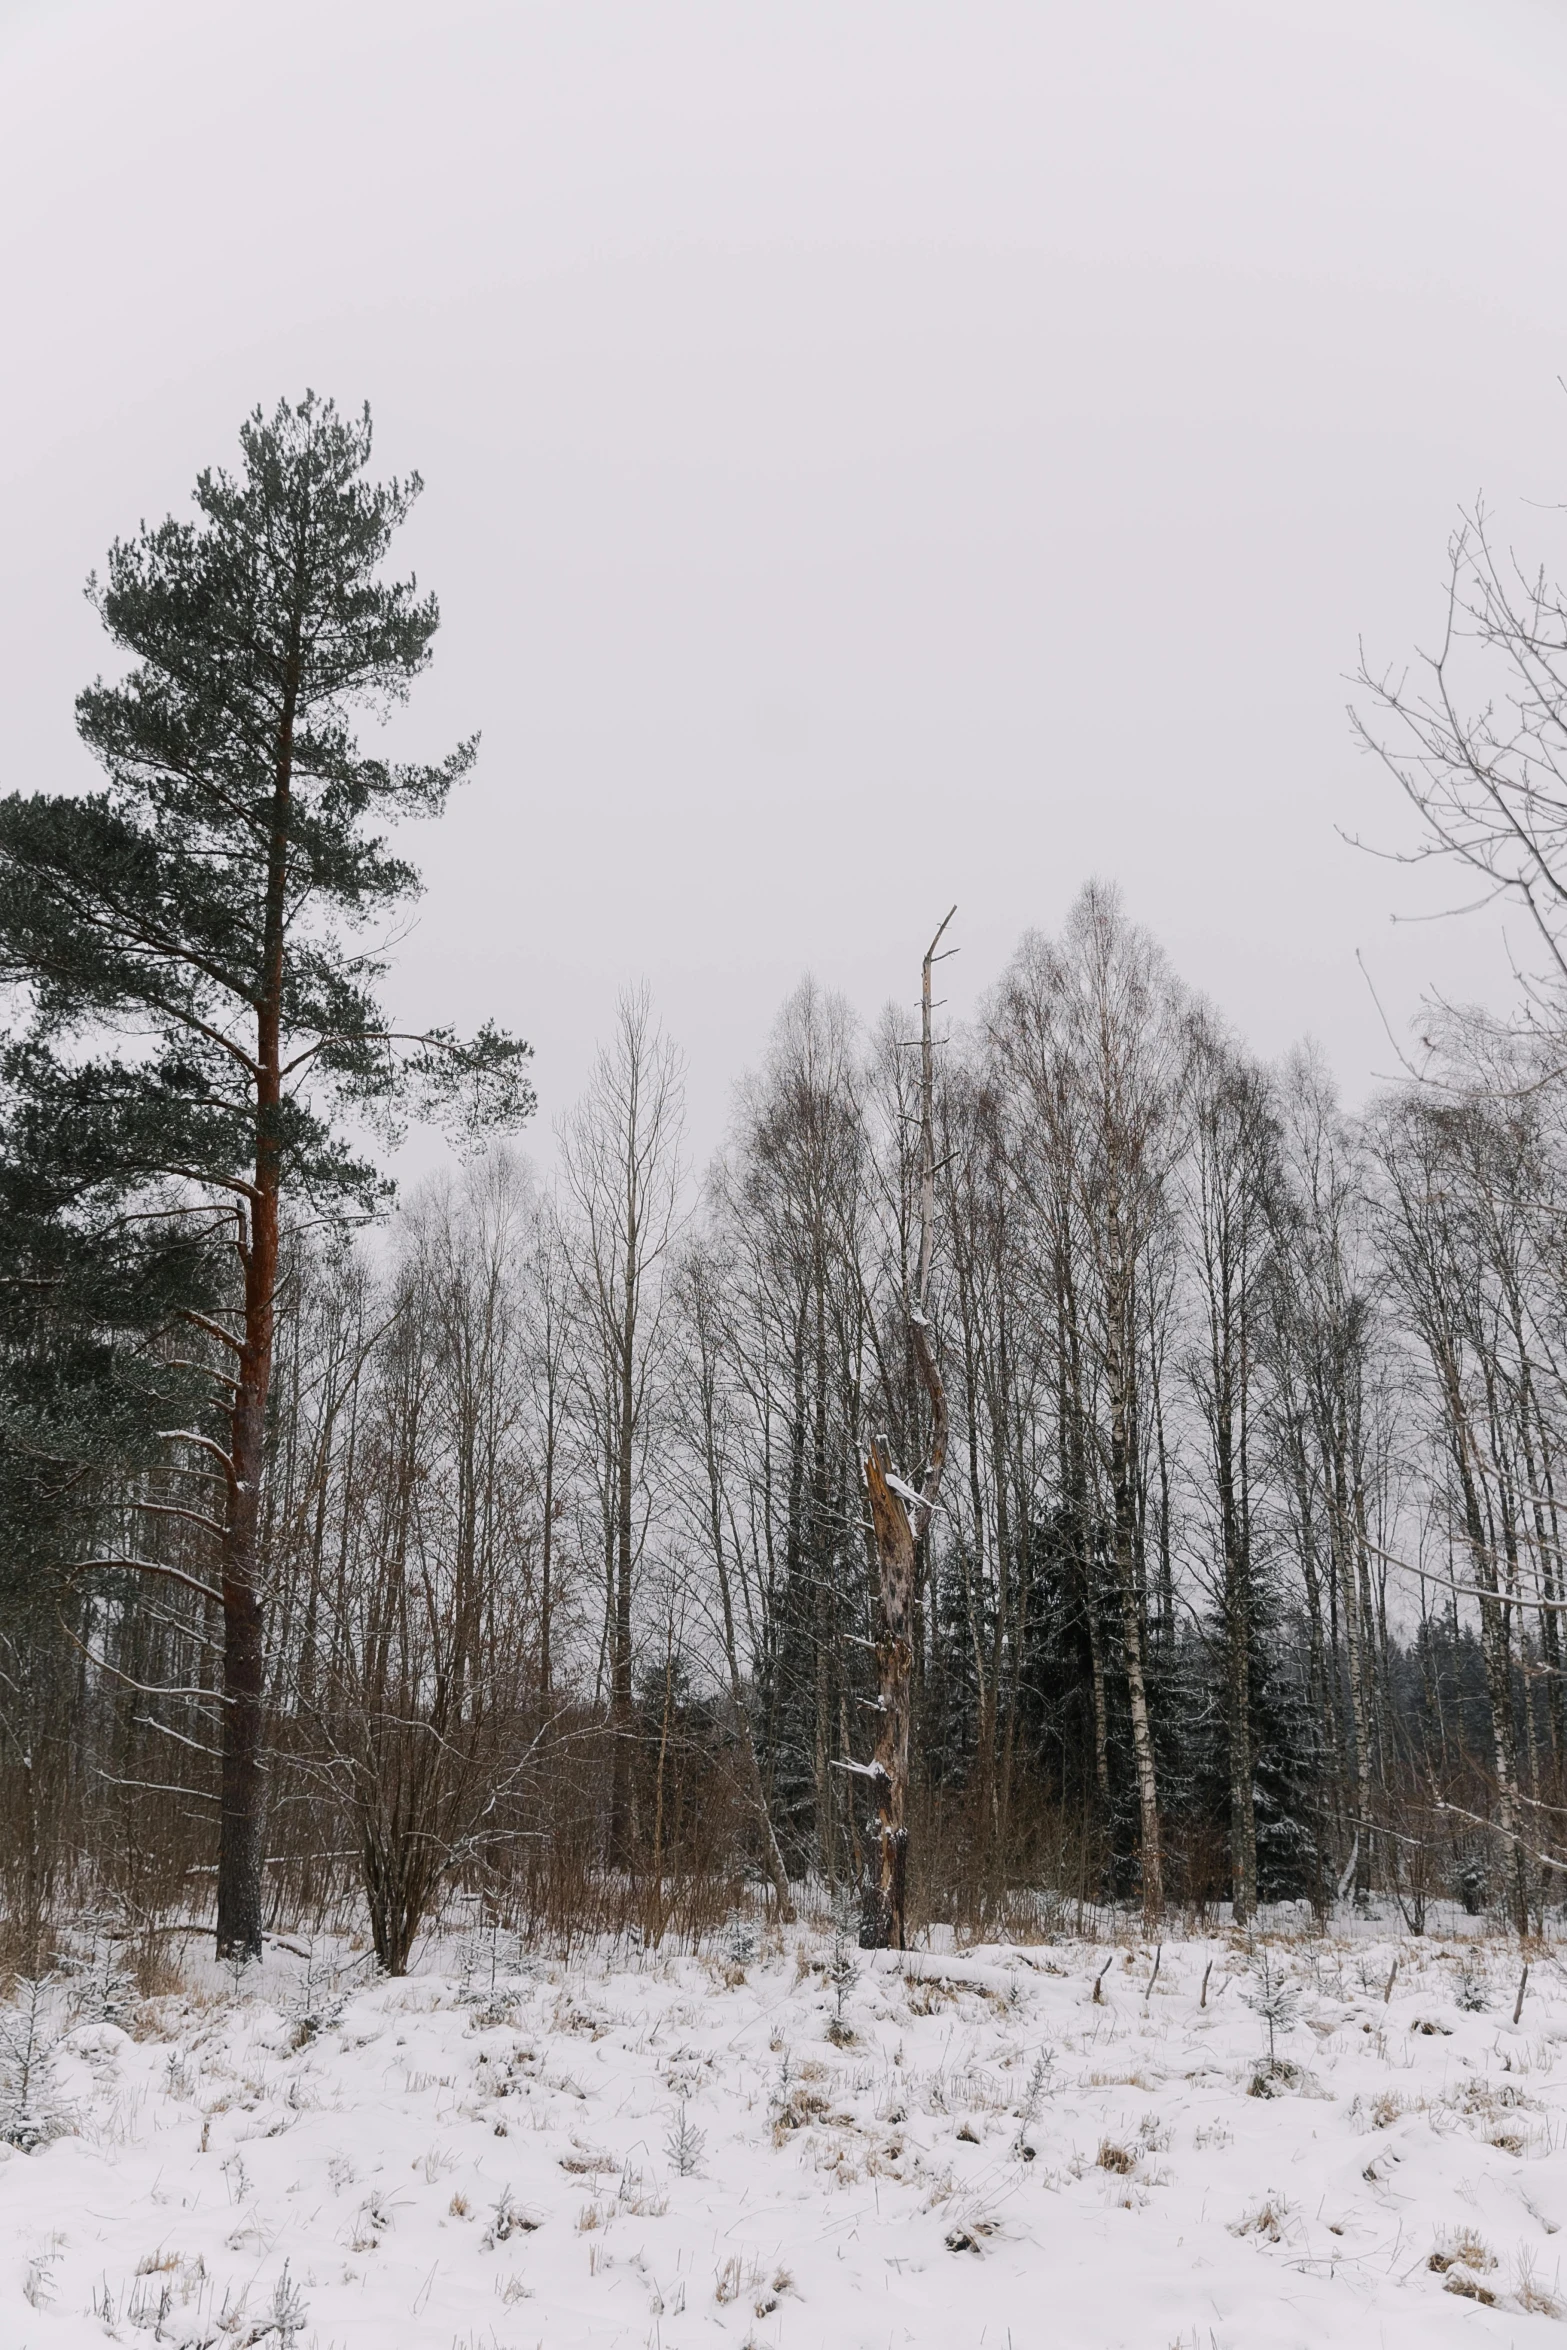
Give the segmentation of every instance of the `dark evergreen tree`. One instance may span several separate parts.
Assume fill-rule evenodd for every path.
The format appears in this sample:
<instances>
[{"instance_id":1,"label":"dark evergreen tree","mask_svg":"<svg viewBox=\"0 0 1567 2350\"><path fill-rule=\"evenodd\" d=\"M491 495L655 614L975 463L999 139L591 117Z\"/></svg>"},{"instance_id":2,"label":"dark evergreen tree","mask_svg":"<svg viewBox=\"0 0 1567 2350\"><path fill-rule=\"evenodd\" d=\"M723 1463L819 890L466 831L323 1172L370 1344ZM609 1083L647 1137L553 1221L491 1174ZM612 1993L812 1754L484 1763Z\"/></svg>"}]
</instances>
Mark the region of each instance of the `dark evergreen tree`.
<instances>
[{"instance_id":1,"label":"dark evergreen tree","mask_svg":"<svg viewBox=\"0 0 1567 2350\"><path fill-rule=\"evenodd\" d=\"M73 1568L103 1545L95 1537L107 1490L152 1462L159 1428L190 1414L198 1381L162 1342L178 1310L211 1308L215 1268L203 1219L126 1216L123 1184L101 1163L95 1119L73 1116L71 1075L38 1050L14 1046L0 1053L0 1769L17 1774L20 1878L12 1894L29 1953L36 1956L54 1844L41 1817L63 1778L64 1725L80 1662L61 1629L81 1620L86 1594Z\"/></svg>"},{"instance_id":2,"label":"dark evergreen tree","mask_svg":"<svg viewBox=\"0 0 1567 2350\"><path fill-rule=\"evenodd\" d=\"M1263 1901L1308 1900L1319 1907L1327 1894L1321 1841L1327 1792L1324 1782L1324 1741L1312 1717L1303 1668L1305 1643L1299 1632L1275 1616L1255 1641L1252 1665L1253 1715L1253 1764L1259 1898Z\"/></svg>"},{"instance_id":3,"label":"dark evergreen tree","mask_svg":"<svg viewBox=\"0 0 1567 2350\"><path fill-rule=\"evenodd\" d=\"M1031 1528L1023 1564L1028 1588L1027 1628L1023 1648L1019 1689L1021 1726L1038 1779L1065 1806L1094 1814L1101 1828L1108 1822L1128 1765L1123 1720L1111 1725L1112 1694L1106 1664L1115 1652L1115 1629L1103 1529L1082 1506L1061 1506ZM1096 1882L1087 1888L1097 1895L1103 1888Z\"/></svg>"},{"instance_id":4,"label":"dark evergreen tree","mask_svg":"<svg viewBox=\"0 0 1567 2350\"><path fill-rule=\"evenodd\" d=\"M473 1125L517 1123L532 1108L524 1045L488 1027L466 1044L447 1031L403 1032L381 1005L382 962L354 935L416 891L415 871L388 850L381 827L400 816L436 815L475 755L470 741L437 765L398 765L363 753L352 728L355 709L387 710L427 664L439 614L412 580L383 582L379 569L421 483L366 481L372 427L310 394L243 425L241 472L200 474L194 522L171 519L115 545L89 596L131 667L121 682L96 682L77 701L78 730L108 775L107 790L83 797L14 795L0 804L0 976L28 986L35 1041L74 1039L74 1058L34 1063L45 1093L51 1068L118 1178L223 1205L239 1271L234 1309L199 1317L225 1362L214 1424L189 1426L178 1441L193 1476L206 1475L224 1622L223 1758L217 1930L219 1952L239 1957L259 1950L265 1792L263 1721L265 1602L261 1502L281 1219L290 1202L328 1219L367 1211L381 1185L344 1138L343 1118L458 1106Z\"/></svg>"}]
</instances>

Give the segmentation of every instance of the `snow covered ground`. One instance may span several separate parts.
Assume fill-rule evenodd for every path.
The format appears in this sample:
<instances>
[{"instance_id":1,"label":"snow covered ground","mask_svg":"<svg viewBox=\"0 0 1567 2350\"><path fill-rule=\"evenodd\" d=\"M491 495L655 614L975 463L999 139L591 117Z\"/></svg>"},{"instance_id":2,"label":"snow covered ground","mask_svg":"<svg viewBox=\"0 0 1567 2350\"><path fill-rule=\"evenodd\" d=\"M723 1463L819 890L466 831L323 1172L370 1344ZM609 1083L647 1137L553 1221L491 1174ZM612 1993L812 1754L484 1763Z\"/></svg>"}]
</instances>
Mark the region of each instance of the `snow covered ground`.
<instances>
[{"instance_id":1,"label":"snow covered ground","mask_svg":"<svg viewBox=\"0 0 1567 2350\"><path fill-rule=\"evenodd\" d=\"M1517 2027L1518 1956L1501 1943L1301 1936L1269 1943L1279 2074L1259 2084L1268 2041L1258 1976L1237 1939L1166 1942L1155 1981L1153 1947L1069 1942L895 1959L848 1952L805 1927L711 1956L603 1951L566 1964L470 1945L464 1971L362 1983L276 1950L238 1993L216 1969L204 1987L140 2007L129 2031L99 2020L66 2030L45 2091L68 2131L0 2161L0 2343L8 2350L75 2350L107 2341L355 2350L718 2349L889 2350L889 2346L1181 2350L1548 2342L1567 2308L1567 1975L1537 1955Z\"/></svg>"}]
</instances>

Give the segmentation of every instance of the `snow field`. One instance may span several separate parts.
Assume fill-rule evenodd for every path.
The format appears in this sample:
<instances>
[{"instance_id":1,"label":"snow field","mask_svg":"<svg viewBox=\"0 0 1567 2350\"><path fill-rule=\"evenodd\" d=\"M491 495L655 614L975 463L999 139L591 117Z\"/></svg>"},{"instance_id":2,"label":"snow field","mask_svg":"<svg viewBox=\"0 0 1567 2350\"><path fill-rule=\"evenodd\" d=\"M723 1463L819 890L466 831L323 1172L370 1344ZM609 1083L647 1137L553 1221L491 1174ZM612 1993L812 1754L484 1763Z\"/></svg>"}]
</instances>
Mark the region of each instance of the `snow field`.
<instances>
[{"instance_id":1,"label":"snow field","mask_svg":"<svg viewBox=\"0 0 1567 2350\"><path fill-rule=\"evenodd\" d=\"M959 1956L860 1954L802 1927L714 1958L619 1950L561 1962L469 1948L465 1970L374 1982L275 1950L238 1992L214 1969L205 1988L142 2005L130 2030L58 2014L48 2093L56 2136L0 2159L0 2342L9 2350L87 2350L106 2341L315 2350L722 2350L884 2350L907 2343L962 2350L1237 2350L1551 2342L1567 2313L1567 1974L1538 1954L1516 2028L1517 1954L1498 1942L1270 1940L1277 2071L1267 2075L1267 2000L1241 1939L976 1949Z\"/></svg>"}]
</instances>

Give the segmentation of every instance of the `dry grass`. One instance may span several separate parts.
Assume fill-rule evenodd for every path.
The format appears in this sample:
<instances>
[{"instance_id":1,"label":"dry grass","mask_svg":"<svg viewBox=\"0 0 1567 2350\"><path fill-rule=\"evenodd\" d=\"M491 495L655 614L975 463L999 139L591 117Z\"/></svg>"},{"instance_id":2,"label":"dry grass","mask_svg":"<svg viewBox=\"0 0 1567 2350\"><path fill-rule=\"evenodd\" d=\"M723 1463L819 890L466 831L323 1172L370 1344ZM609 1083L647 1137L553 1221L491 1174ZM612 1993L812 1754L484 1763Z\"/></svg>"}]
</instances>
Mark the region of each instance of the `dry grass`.
<instances>
[{"instance_id":1,"label":"dry grass","mask_svg":"<svg viewBox=\"0 0 1567 2350\"><path fill-rule=\"evenodd\" d=\"M949 1982L939 1978L922 1976L910 1976L905 1979L904 2000L909 2014L918 2017L928 2017L955 2003L959 1995L957 1989Z\"/></svg>"},{"instance_id":2,"label":"dry grass","mask_svg":"<svg viewBox=\"0 0 1567 2350\"><path fill-rule=\"evenodd\" d=\"M1292 2207L1287 2198L1271 2191L1256 2209L1230 2225L1229 2233L1239 2237L1250 2235L1267 2242L1276 2244L1282 2241L1292 2217Z\"/></svg>"},{"instance_id":3,"label":"dry grass","mask_svg":"<svg viewBox=\"0 0 1567 2350\"><path fill-rule=\"evenodd\" d=\"M1480 2273L1489 2272L1497 2267L1496 2258L1485 2243L1471 2228L1443 2230L1427 2262L1428 2269L1437 2273L1445 2273L1456 2265Z\"/></svg>"},{"instance_id":4,"label":"dry grass","mask_svg":"<svg viewBox=\"0 0 1567 2350\"><path fill-rule=\"evenodd\" d=\"M1560 2321L1567 2317L1567 2307L1556 2292L1539 2284L1534 2274L1532 2254L1522 2250L1516 2257L1517 2284L1514 2295L1515 2304L1525 2312Z\"/></svg>"},{"instance_id":5,"label":"dry grass","mask_svg":"<svg viewBox=\"0 0 1567 2350\"><path fill-rule=\"evenodd\" d=\"M1469 2299L1486 2306L1495 2306L1497 2299L1496 2292L1467 2270L1455 2267L1445 2276L1443 2289L1448 2293Z\"/></svg>"},{"instance_id":6,"label":"dry grass","mask_svg":"<svg viewBox=\"0 0 1567 2350\"><path fill-rule=\"evenodd\" d=\"M830 2102L811 2076L820 2077L820 2068L807 2066L780 2084L771 2103L772 2134L774 2146L782 2146L792 2132L824 2121L830 2113Z\"/></svg>"},{"instance_id":7,"label":"dry grass","mask_svg":"<svg viewBox=\"0 0 1567 2350\"><path fill-rule=\"evenodd\" d=\"M617 2190L617 2202L620 2209L635 2216L664 2216L668 2212L670 2200L668 2190L648 2180L642 2172L628 2167L624 2172Z\"/></svg>"}]
</instances>

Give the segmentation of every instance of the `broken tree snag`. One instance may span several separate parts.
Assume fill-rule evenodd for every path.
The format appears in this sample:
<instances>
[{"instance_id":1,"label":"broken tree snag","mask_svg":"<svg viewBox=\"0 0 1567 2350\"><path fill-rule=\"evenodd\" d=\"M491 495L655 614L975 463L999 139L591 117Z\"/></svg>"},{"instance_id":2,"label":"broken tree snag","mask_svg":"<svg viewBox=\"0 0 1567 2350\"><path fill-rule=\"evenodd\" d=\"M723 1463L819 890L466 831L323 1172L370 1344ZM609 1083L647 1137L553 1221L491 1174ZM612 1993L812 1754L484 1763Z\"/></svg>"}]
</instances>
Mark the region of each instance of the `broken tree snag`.
<instances>
[{"instance_id":1,"label":"broken tree snag","mask_svg":"<svg viewBox=\"0 0 1567 2350\"><path fill-rule=\"evenodd\" d=\"M887 1483L889 1464L885 1446L878 1441L869 1446L866 1471L879 1572L881 1621L877 1649L880 1713L875 1762L878 1796L878 1856L870 1919L872 1948L905 1948L905 1898L913 1653L911 1637L914 1573L914 1536L904 1499Z\"/></svg>"},{"instance_id":2,"label":"broken tree snag","mask_svg":"<svg viewBox=\"0 0 1567 2350\"><path fill-rule=\"evenodd\" d=\"M913 1489L895 1476L886 1444L874 1439L867 1450L866 1475L878 1569L879 1631L876 1647L879 1690L879 1733L874 1767L878 1784L877 1875L868 1909L866 1940L872 1948L906 1948L906 1893L913 1670L912 1634L916 1545L931 1524L948 1445L948 1410L928 1308L935 1222L934 1049L932 1034L932 973L940 941L956 908L943 919L922 964L919 1198L920 1240L915 1294L907 1307L912 1350L931 1412L928 1457Z\"/></svg>"}]
</instances>

